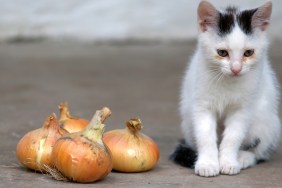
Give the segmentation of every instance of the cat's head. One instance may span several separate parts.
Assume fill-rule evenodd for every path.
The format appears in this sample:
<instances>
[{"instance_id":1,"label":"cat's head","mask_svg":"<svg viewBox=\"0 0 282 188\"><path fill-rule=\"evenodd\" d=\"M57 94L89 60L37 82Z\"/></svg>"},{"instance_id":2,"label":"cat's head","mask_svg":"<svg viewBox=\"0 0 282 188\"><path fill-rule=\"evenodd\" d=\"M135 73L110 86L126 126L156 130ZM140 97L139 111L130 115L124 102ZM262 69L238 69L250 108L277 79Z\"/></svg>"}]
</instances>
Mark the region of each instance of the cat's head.
<instances>
[{"instance_id":1,"label":"cat's head","mask_svg":"<svg viewBox=\"0 0 282 188\"><path fill-rule=\"evenodd\" d=\"M266 31L268 27L272 10L272 4L270 1L259 7L254 9L241 11L234 7L229 7L222 11L217 10L212 4L206 1L202 1L199 5L198 10L199 38L200 47L203 48L205 54L208 60L213 66L218 68L224 75L234 76L243 75L247 73L257 65L267 49L267 44Z\"/></svg>"}]
</instances>

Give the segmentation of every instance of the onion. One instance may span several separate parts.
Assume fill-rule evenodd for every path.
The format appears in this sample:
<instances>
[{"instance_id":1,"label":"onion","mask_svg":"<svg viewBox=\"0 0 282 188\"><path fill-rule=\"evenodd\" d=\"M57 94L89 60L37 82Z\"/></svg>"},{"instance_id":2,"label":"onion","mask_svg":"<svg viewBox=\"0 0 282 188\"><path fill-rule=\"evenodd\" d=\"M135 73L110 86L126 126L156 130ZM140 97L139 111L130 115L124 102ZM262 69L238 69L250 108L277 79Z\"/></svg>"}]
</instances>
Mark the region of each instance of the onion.
<instances>
[{"instance_id":1,"label":"onion","mask_svg":"<svg viewBox=\"0 0 282 188\"><path fill-rule=\"evenodd\" d=\"M89 123L89 121L85 119L81 118L73 117L70 115L68 104L67 102L63 102L65 103L60 103L58 107L60 111L60 117L59 121L61 126L69 132L72 133L72 132L76 132L80 131L86 127Z\"/></svg>"},{"instance_id":2,"label":"onion","mask_svg":"<svg viewBox=\"0 0 282 188\"><path fill-rule=\"evenodd\" d=\"M47 117L41 128L31 131L24 135L17 145L16 152L17 157L21 164L26 167L38 171L45 171L44 165L48 166L52 165L51 156L52 152L52 148L55 143L60 137L69 132L60 127L55 114L54 113Z\"/></svg>"},{"instance_id":3,"label":"onion","mask_svg":"<svg viewBox=\"0 0 282 188\"><path fill-rule=\"evenodd\" d=\"M103 140L106 145L110 148L112 154L113 162L113 169L117 171L124 172L138 172L147 171L153 168L156 164L159 158L159 150L157 144L149 137L145 135L140 132L141 128L142 128L140 119L131 119L126 122L127 129L120 129L114 130L107 132L103 135Z\"/></svg>"},{"instance_id":4,"label":"onion","mask_svg":"<svg viewBox=\"0 0 282 188\"><path fill-rule=\"evenodd\" d=\"M93 182L99 180L103 178L111 172L112 168L112 161L111 154L109 150L104 144L102 140L102 136L104 131L104 126L103 122L111 113L109 109L105 107L101 110L96 112L93 118L88 126L83 130L79 132L68 134L62 137L58 140L54 146L52 156L52 160L55 167L66 178L71 181L84 183Z\"/></svg>"}]
</instances>

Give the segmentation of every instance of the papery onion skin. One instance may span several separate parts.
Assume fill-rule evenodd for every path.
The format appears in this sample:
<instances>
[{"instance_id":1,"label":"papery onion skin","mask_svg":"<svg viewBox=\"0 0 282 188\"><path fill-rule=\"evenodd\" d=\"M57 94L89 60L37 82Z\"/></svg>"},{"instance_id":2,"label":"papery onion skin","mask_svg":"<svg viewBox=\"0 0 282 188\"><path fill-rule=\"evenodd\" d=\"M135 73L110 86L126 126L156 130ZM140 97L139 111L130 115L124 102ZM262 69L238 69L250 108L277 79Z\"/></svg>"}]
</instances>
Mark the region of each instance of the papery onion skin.
<instances>
[{"instance_id":1,"label":"papery onion skin","mask_svg":"<svg viewBox=\"0 0 282 188\"><path fill-rule=\"evenodd\" d=\"M102 136L104 131L104 124L101 123L111 114L108 108L107 109L103 108L101 111L97 111L90 123L85 129L79 132L69 134L62 137L58 140L54 146L52 154L52 160L55 168L61 172L63 176L70 180L75 182L86 183L94 182L99 180L103 178L111 172L113 166L112 161L110 150L104 144L102 140Z\"/></svg>"},{"instance_id":2,"label":"papery onion skin","mask_svg":"<svg viewBox=\"0 0 282 188\"><path fill-rule=\"evenodd\" d=\"M60 121L61 125L61 127L65 129L70 133L78 132L84 129L89 123L89 121L84 119L78 118L74 118L64 121Z\"/></svg>"},{"instance_id":3,"label":"papery onion skin","mask_svg":"<svg viewBox=\"0 0 282 188\"><path fill-rule=\"evenodd\" d=\"M55 143L59 138L68 133L65 129L60 128L55 114L51 114L45 121L42 127L38 129L31 131L24 135L17 145L16 152L17 157L21 164L26 167L33 170L45 172L45 166L52 166L51 153L52 155L52 149Z\"/></svg>"},{"instance_id":4,"label":"papery onion skin","mask_svg":"<svg viewBox=\"0 0 282 188\"><path fill-rule=\"evenodd\" d=\"M59 122L62 128L66 129L69 133L77 132L83 130L89 123L89 121L85 119L81 118L73 117L70 115L69 107L67 102L62 102L64 103L60 103L58 107L60 111L60 117Z\"/></svg>"},{"instance_id":5,"label":"papery onion skin","mask_svg":"<svg viewBox=\"0 0 282 188\"><path fill-rule=\"evenodd\" d=\"M110 152L107 147L103 146L100 144L92 142L78 134L74 133L63 137L56 142L53 152L53 163L58 170L66 177L71 181L85 183L94 182L103 178L111 172L112 168L112 161L111 157Z\"/></svg>"},{"instance_id":6,"label":"papery onion skin","mask_svg":"<svg viewBox=\"0 0 282 188\"><path fill-rule=\"evenodd\" d=\"M157 145L151 138L144 134L138 131L134 132L134 133L127 128L125 129L118 129L106 132L103 136L104 143L108 146L112 154L113 162L113 169L117 171L124 172L141 172L151 170L157 164L159 157L159 149Z\"/></svg>"}]
</instances>

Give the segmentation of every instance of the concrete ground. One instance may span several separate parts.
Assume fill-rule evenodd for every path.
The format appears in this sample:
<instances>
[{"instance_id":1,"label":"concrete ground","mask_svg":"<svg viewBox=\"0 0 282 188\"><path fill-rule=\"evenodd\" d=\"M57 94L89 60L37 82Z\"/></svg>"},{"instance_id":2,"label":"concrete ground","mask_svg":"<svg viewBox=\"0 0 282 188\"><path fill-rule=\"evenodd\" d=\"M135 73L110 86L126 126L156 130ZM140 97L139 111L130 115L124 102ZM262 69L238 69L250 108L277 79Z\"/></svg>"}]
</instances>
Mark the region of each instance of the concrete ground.
<instances>
[{"instance_id":1,"label":"concrete ground","mask_svg":"<svg viewBox=\"0 0 282 188\"><path fill-rule=\"evenodd\" d=\"M128 44L123 43L107 44L85 44L70 42L14 42L0 45L0 187L19 187L23 188L38 187L116 187L233 187L282 187L282 149L281 145L271 161L260 164L252 168L244 170L238 175L232 176L222 175L212 178L205 178L194 175L193 170L181 167L169 161L168 157L182 136L179 125L180 119L178 113L178 102L180 83L187 60L194 50L195 42L158 44L154 43ZM90 119L96 110L104 106L109 106L113 114L106 122L106 130L110 130L124 127L124 122L131 117L140 117L144 126L143 132L151 137L158 143L161 154L159 162L153 170L142 173L121 173L113 172L101 181L91 184L81 184L57 181L46 175L27 170L19 165L15 153L16 144L23 135L32 129L39 128L47 116L53 112L58 113L57 105L63 101L68 101L72 115ZM271 45L269 53L275 69L282 81L281 51L282 42L276 42Z\"/></svg>"}]
</instances>

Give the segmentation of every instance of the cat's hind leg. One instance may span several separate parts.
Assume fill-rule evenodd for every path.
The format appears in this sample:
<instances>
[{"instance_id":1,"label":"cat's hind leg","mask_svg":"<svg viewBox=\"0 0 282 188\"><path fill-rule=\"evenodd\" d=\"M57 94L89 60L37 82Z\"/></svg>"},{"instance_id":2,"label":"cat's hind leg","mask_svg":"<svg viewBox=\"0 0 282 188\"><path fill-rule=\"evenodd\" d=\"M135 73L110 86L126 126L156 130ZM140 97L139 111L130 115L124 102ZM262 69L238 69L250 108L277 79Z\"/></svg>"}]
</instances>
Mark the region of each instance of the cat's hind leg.
<instances>
[{"instance_id":1,"label":"cat's hind leg","mask_svg":"<svg viewBox=\"0 0 282 188\"><path fill-rule=\"evenodd\" d=\"M240 164L240 168L242 169L246 169L247 168L255 165L257 161L254 153L250 151L246 151L240 150L238 154L238 160Z\"/></svg>"},{"instance_id":2,"label":"cat's hind leg","mask_svg":"<svg viewBox=\"0 0 282 188\"><path fill-rule=\"evenodd\" d=\"M245 142L240 149L238 155L238 159L241 166L241 169L245 169L249 167L254 166L257 162L269 160L271 156L275 150L278 144L280 136L280 121L277 115L269 114L269 115L257 117L255 122L251 125L249 133L247 134Z\"/></svg>"},{"instance_id":3,"label":"cat's hind leg","mask_svg":"<svg viewBox=\"0 0 282 188\"><path fill-rule=\"evenodd\" d=\"M249 167L254 166L257 162L256 156L254 152L254 149L260 144L261 140L258 138L252 138L251 141L247 141L249 144L244 143L241 147L238 154L238 160L240 164L241 168L241 169L245 169Z\"/></svg>"}]
</instances>

